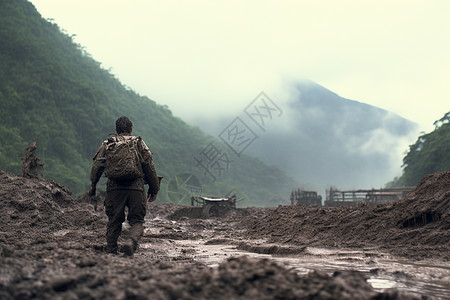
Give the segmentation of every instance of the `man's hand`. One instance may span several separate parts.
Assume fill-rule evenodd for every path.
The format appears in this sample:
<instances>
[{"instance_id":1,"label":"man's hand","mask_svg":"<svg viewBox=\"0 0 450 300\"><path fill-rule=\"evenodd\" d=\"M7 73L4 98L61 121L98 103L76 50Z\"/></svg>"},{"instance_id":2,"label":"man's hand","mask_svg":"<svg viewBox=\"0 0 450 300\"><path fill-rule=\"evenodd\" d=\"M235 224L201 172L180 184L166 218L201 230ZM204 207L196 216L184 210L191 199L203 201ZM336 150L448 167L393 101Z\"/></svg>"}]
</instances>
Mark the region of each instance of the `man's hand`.
<instances>
[{"instance_id":1,"label":"man's hand","mask_svg":"<svg viewBox=\"0 0 450 300\"><path fill-rule=\"evenodd\" d=\"M96 194L96 186L91 185L91 187L89 189L88 195L91 196L95 196Z\"/></svg>"},{"instance_id":2,"label":"man's hand","mask_svg":"<svg viewBox=\"0 0 450 300\"><path fill-rule=\"evenodd\" d=\"M157 194L149 194L148 197L148 202L154 202L156 200L157 196Z\"/></svg>"}]
</instances>

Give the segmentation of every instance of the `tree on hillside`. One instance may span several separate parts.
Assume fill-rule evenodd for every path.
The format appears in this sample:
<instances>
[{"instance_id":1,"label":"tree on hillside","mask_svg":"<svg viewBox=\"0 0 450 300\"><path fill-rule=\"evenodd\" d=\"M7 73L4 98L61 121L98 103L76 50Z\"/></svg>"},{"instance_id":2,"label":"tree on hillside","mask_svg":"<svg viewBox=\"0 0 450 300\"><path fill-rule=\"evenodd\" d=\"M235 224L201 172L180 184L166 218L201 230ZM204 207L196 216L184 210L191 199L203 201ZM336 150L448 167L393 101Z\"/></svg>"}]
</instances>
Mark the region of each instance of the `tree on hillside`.
<instances>
[{"instance_id":1,"label":"tree on hillside","mask_svg":"<svg viewBox=\"0 0 450 300\"><path fill-rule=\"evenodd\" d=\"M435 122L435 130L429 133L423 135L418 138L415 144L411 145L409 151L403 160L403 173L401 177L388 184L394 186L410 186L417 185L421 178L427 174L450 170L450 112L447 112L443 117Z\"/></svg>"}]
</instances>

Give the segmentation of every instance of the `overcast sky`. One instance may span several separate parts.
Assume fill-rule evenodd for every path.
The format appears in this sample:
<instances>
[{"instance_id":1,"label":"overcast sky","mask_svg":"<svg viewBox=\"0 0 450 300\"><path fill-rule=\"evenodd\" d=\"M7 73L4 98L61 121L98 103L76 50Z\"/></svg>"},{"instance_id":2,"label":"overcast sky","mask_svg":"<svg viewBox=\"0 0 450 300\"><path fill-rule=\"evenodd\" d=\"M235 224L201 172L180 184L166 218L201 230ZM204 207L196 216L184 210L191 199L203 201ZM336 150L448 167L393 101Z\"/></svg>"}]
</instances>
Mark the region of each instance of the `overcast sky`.
<instances>
[{"instance_id":1,"label":"overcast sky","mask_svg":"<svg viewBox=\"0 0 450 300\"><path fill-rule=\"evenodd\" d=\"M288 102L290 87L295 81L303 78L312 80L346 98L360 101L392 111L421 125L422 130L429 131L433 129L432 123L450 109L450 1L378 1L334 1L227 1L73 0L31 0L44 18L51 18L69 34L76 34L75 41L85 47L90 54L123 83L139 93L168 106L176 114L190 123L205 115L236 115L263 90L277 103Z\"/></svg>"}]
</instances>

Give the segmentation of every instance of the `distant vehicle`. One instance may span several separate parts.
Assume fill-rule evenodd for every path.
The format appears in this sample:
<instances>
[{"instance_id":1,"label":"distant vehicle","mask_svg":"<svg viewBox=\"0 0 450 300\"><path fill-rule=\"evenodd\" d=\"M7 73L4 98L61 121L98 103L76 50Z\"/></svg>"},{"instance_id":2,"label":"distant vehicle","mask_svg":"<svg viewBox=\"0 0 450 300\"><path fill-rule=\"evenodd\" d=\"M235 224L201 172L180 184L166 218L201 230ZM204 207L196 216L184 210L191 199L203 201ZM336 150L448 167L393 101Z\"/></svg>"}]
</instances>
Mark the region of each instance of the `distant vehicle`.
<instances>
[{"instance_id":1,"label":"distant vehicle","mask_svg":"<svg viewBox=\"0 0 450 300\"><path fill-rule=\"evenodd\" d=\"M235 195L228 197L206 197L200 196L202 197L191 197L191 206L198 206L202 207L202 213L203 217L207 218L212 217L220 217L225 215L229 212L236 209L236 204L237 200Z\"/></svg>"},{"instance_id":2,"label":"distant vehicle","mask_svg":"<svg viewBox=\"0 0 450 300\"><path fill-rule=\"evenodd\" d=\"M299 189L291 192L290 200L292 205L298 204L300 205L309 206L313 205L318 206L322 206L322 197L315 192L316 191L306 191Z\"/></svg>"}]
</instances>

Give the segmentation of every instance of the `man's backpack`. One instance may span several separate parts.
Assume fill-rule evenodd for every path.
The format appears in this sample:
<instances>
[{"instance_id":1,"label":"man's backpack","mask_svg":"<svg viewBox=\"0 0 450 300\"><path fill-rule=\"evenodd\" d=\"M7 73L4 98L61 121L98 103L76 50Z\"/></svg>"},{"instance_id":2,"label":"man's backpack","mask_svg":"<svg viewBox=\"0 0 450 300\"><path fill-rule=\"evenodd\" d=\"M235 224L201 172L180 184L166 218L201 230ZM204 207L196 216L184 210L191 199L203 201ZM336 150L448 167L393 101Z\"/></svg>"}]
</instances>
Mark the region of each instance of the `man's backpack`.
<instances>
[{"instance_id":1,"label":"man's backpack","mask_svg":"<svg viewBox=\"0 0 450 300\"><path fill-rule=\"evenodd\" d=\"M110 179L115 180L121 180L128 181L143 177L144 173L142 167L142 158L138 150L138 142L140 141L140 137L130 136L119 136L115 136L108 139L106 145L106 159L105 176Z\"/></svg>"}]
</instances>

